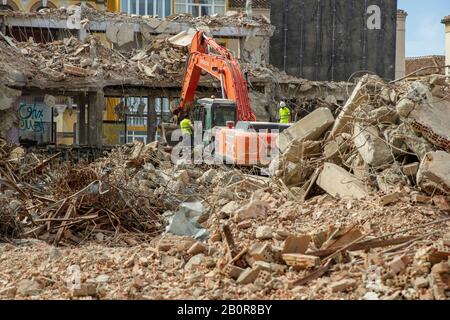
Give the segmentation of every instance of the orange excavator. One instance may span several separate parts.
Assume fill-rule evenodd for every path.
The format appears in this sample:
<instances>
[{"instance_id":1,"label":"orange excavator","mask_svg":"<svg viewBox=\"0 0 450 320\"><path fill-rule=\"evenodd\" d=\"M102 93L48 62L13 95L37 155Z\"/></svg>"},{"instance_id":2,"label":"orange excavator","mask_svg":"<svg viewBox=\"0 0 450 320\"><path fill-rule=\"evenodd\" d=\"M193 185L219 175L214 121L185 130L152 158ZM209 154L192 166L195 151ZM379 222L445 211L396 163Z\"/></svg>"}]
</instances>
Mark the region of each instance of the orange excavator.
<instances>
[{"instance_id":1,"label":"orange excavator","mask_svg":"<svg viewBox=\"0 0 450 320\"><path fill-rule=\"evenodd\" d=\"M189 116L194 121L201 121L203 130L203 141L206 146L213 143L215 156L235 165L266 165L271 161L266 158L273 148L278 134L290 126L285 124L256 122L256 117L253 113L246 80L238 62L229 50L216 43L213 39L208 37L202 31L197 31L194 35L190 49L190 54L187 64L187 68L184 78L180 103L173 112L180 120ZM208 98L200 99L194 104L195 93L203 71L220 80L222 95L222 99Z\"/></svg>"}]
</instances>

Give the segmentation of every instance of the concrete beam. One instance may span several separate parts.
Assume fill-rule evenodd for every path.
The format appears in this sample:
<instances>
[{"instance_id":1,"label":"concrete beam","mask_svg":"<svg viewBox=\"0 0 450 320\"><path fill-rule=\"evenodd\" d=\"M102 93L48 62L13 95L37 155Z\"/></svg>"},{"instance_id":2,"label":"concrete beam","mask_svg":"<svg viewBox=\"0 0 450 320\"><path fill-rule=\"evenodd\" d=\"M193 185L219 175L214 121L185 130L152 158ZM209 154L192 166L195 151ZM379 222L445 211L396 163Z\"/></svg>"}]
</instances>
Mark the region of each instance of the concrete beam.
<instances>
[{"instance_id":1,"label":"concrete beam","mask_svg":"<svg viewBox=\"0 0 450 320\"><path fill-rule=\"evenodd\" d=\"M325 163L322 171L317 180L317 185L333 197L341 199L360 199L364 198L368 196L368 191L364 184L360 181L353 175L342 168L332 163Z\"/></svg>"},{"instance_id":2,"label":"concrete beam","mask_svg":"<svg viewBox=\"0 0 450 320\"><path fill-rule=\"evenodd\" d=\"M89 106L88 127L89 131L88 136L88 144L91 146L101 148L103 144L103 110L106 102L103 91L100 90L95 93L89 93Z\"/></svg>"},{"instance_id":3,"label":"concrete beam","mask_svg":"<svg viewBox=\"0 0 450 320\"><path fill-rule=\"evenodd\" d=\"M155 107L155 97L153 96L148 96L148 102L147 123L147 143L149 143L155 141L156 129L157 115Z\"/></svg>"},{"instance_id":4,"label":"concrete beam","mask_svg":"<svg viewBox=\"0 0 450 320\"><path fill-rule=\"evenodd\" d=\"M19 17L3 16L4 24L11 27L15 26L22 27L54 29L67 29L67 20L63 19L29 18L31 17ZM209 29L213 37L236 38L240 38L250 36L263 36L270 37L273 33L272 29L267 30L256 27L236 27L229 26L225 27L217 27ZM106 29L109 24L116 24L125 23L133 25L134 32L140 33L141 29L141 25L147 26L144 21L142 23L111 20L107 20L103 21L91 21L84 27L92 32L106 32ZM187 31L195 26L191 23L179 22L170 22L162 31L160 27L154 29L150 28L150 34L177 34L183 31Z\"/></svg>"},{"instance_id":5,"label":"concrete beam","mask_svg":"<svg viewBox=\"0 0 450 320\"><path fill-rule=\"evenodd\" d=\"M87 144L87 136L86 115L86 107L87 97L83 94L79 96L78 95L77 105L79 109L78 119L78 143L81 145Z\"/></svg>"}]
</instances>

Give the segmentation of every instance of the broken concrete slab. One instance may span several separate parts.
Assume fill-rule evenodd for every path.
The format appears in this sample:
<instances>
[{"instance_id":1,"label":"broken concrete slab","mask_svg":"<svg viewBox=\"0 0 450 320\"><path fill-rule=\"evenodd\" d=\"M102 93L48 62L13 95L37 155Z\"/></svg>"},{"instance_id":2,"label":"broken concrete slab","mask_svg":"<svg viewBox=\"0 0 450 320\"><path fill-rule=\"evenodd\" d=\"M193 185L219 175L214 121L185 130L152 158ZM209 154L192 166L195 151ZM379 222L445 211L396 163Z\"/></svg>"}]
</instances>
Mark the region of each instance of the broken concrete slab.
<instances>
[{"instance_id":1,"label":"broken concrete slab","mask_svg":"<svg viewBox=\"0 0 450 320\"><path fill-rule=\"evenodd\" d=\"M221 208L219 213L225 215L226 217L230 217L231 216L241 208L241 207L238 203L234 201L231 201L229 202Z\"/></svg>"},{"instance_id":2,"label":"broken concrete slab","mask_svg":"<svg viewBox=\"0 0 450 320\"><path fill-rule=\"evenodd\" d=\"M409 115L412 111L415 108L416 104L415 102L407 98L403 98L405 99L400 100L397 105L396 108L398 114L402 117L408 117Z\"/></svg>"},{"instance_id":3,"label":"broken concrete slab","mask_svg":"<svg viewBox=\"0 0 450 320\"><path fill-rule=\"evenodd\" d=\"M367 197L369 193L364 184L353 175L344 169L332 163L324 163L324 167L318 178L316 183L320 187L325 191L332 196L336 198L347 199L362 199Z\"/></svg>"},{"instance_id":4,"label":"broken concrete slab","mask_svg":"<svg viewBox=\"0 0 450 320\"><path fill-rule=\"evenodd\" d=\"M420 187L428 193L431 194L435 193L437 190L446 193L450 193L450 154L446 152L442 151L436 151L427 153L421 163L417 175L417 182Z\"/></svg>"},{"instance_id":5,"label":"broken concrete slab","mask_svg":"<svg viewBox=\"0 0 450 320\"><path fill-rule=\"evenodd\" d=\"M332 292L338 292L347 291L355 288L357 284L357 281L353 279L344 279L339 281L333 282L330 286L330 288Z\"/></svg>"},{"instance_id":6,"label":"broken concrete slab","mask_svg":"<svg viewBox=\"0 0 450 320\"><path fill-rule=\"evenodd\" d=\"M272 237L273 231L271 227L267 226L259 226L256 230L256 232L255 237L260 240L265 240L272 239Z\"/></svg>"},{"instance_id":7,"label":"broken concrete slab","mask_svg":"<svg viewBox=\"0 0 450 320\"><path fill-rule=\"evenodd\" d=\"M392 192L394 193L387 194L380 197L379 201L381 206L386 206L396 202L399 201L401 194L398 192Z\"/></svg>"},{"instance_id":8,"label":"broken concrete slab","mask_svg":"<svg viewBox=\"0 0 450 320\"><path fill-rule=\"evenodd\" d=\"M433 145L424 138L416 135L411 126L405 123L401 123L396 129L391 132L391 136L389 140L391 144L395 146L397 143L394 141L398 139L402 140L409 150L411 150L421 161L425 156L425 154L434 150Z\"/></svg>"},{"instance_id":9,"label":"broken concrete slab","mask_svg":"<svg viewBox=\"0 0 450 320\"><path fill-rule=\"evenodd\" d=\"M155 31L158 33L165 33L166 29L167 29L171 26L171 22L165 20L161 22L158 26Z\"/></svg>"},{"instance_id":10,"label":"broken concrete slab","mask_svg":"<svg viewBox=\"0 0 450 320\"><path fill-rule=\"evenodd\" d=\"M245 220L259 218L257 217L265 216L270 208L269 204L263 201L259 201L255 200L246 205L237 212L236 211L235 218L236 222L240 222Z\"/></svg>"},{"instance_id":11,"label":"broken concrete slab","mask_svg":"<svg viewBox=\"0 0 450 320\"><path fill-rule=\"evenodd\" d=\"M362 93L362 89L363 85L367 82L369 76L364 76L358 83L354 89L351 96L350 96L336 120L331 131L330 135L330 139L337 136L339 133L346 132L350 132L352 127L347 125L354 119L352 115L355 110L363 103L367 102L368 96Z\"/></svg>"},{"instance_id":12,"label":"broken concrete slab","mask_svg":"<svg viewBox=\"0 0 450 320\"><path fill-rule=\"evenodd\" d=\"M403 183L406 184L408 179L402 174L400 165L394 164L392 166L378 173L376 177L376 181L379 189L384 192L389 193L393 191L398 185Z\"/></svg>"},{"instance_id":13,"label":"broken concrete slab","mask_svg":"<svg viewBox=\"0 0 450 320\"><path fill-rule=\"evenodd\" d=\"M450 102L449 100L436 97L432 97L424 100L413 110L407 118L413 120L412 124L413 130L423 135L428 141L437 146L445 149L450 150L450 126L447 124L450 123L450 114L448 110L450 110Z\"/></svg>"},{"instance_id":14,"label":"broken concrete slab","mask_svg":"<svg viewBox=\"0 0 450 320\"><path fill-rule=\"evenodd\" d=\"M21 95L21 91L19 90L12 89L3 85L0 85L0 110L3 110L10 109L16 101Z\"/></svg>"},{"instance_id":15,"label":"broken concrete slab","mask_svg":"<svg viewBox=\"0 0 450 320\"><path fill-rule=\"evenodd\" d=\"M261 269L257 268L247 268L240 274L236 282L238 283L236 284L240 284L244 285L249 284L254 282L258 276Z\"/></svg>"},{"instance_id":16,"label":"broken concrete slab","mask_svg":"<svg viewBox=\"0 0 450 320\"><path fill-rule=\"evenodd\" d=\"M118 25L114 24L108 24L106 28L106 39L115 44L116 44L118 40L117 39L117 34L119 30L119 29Z\"/></svg>"},{"instance_id":17,"label":"broken concrete slab","mask_svg":"<svg viewBox=\"0 0 450 320\"><path fill-rule=\"evenodd\" d=\"M365 182L370 181L370 172L371 168L363 159L359 153L357 153L351 162L351 168L356 178L360 180Z\"/></svg>"},{"instance_id":18,"label":"broken concrete slab","mask_svg":"<svg viewBox=\"0 0 450 320\"><path fill-rule=\"evenodd\" d=\"M325 132L334 122L334 118L331 112L328 108L319 108L304 118L299 121L279 135L278 142L278 146L283 154L292 142L296 140L296 144L300 140L309 140L313 141L317 140L321 138Z\"/></svg>"},{"instance_id":19,"label":"broken concrete slab","mask_svg":"<svg viewBox=\"0 0 450 320\"><path fill-rule=\"evenodd\" d=\"M134 41L134 28L133 24L125 23L119 23L117 24L108 24L106 30L106 36L109 41L113 43L118 45L119 47L131 42Z\"/></svg>"},{"instance_id":20,"label":"broken concrete slab","mask_svg":"<svg viewBox=\"0 0 450 320\"><path fill-rule=\"evenodd\" d=\"M356 123L354 127L354 135L353 140L356 147L361 156L366 163L372 166L377 167L393 162L394 158L391 152L389 145L381 138L379 129L375 126L367 125L359 123Z\"/></svg>"},{"instance_id":21,"label":"broken concrete slab","mask_svg":"<svg viewBox=\"0 0 450 320\"><path fill-rule=\"evenodd\" d=\"M195 30L191 28L191 29L182 32L176 35L169 38L168 41L172 44L176 46L183 47L187 47L192 44L192 40L195 34Z\"/></svg>"},{"instance_id":22,"label":"broken concrete slab","mask_svg":"<svg viewBox=\"0 0 450 320\"><path fill-rule=\"evenodd\" d=\"M417 173L419 169L420 165L420 163L419 162L415 162L410 164L405 165L402 167L402 171L405 175L410 176L416 176Z\"/></svg>"},{"instance_id":23,"label":"broken concrete slab","mask_svg":"<svg viewBox=\"0 0 450 320\"><path fill-rule=\"evenodd\" d=\"M145 23L153 29L155 29L163 22L160 19L151 17L145 20Z\"/></svg>"},{"instance_id":24,"label":"broken concrete slab","mask_svg":"<svg viewBox=\"0 0 450 320\"><path fill-rule=\"evenodd\" d=\"M309 156L319 155L321 151L321 142L317 141L303 141L303 139L298 139L293 141L284 153L283 156L284 159L291 162L297 162Z\"/></svg>"}]
</instances>

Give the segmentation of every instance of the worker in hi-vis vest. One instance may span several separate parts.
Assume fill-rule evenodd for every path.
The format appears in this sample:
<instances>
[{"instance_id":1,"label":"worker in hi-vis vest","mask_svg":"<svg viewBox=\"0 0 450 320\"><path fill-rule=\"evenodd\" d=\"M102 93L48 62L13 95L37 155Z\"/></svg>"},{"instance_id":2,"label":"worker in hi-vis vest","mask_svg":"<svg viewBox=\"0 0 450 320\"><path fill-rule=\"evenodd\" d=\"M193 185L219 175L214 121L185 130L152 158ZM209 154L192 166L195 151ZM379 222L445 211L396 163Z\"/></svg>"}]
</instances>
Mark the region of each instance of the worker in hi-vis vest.
<instances>
[{"instance_id":1,"label":"worker in hi-vis vest","mask_svg":"<svg viewBox=\"0 0 450 320\"><path fill-rule=\"evenodd\" d=\"M193 133L192 123L191 123L190 119L186 118L180 122L180 127L183 134L192 135Z\"/></svg>"},{"instance_id":2,"label":"worker in hi-vis vest","mask_svg":"<svg viewBox=\"0 0 450 320\"><path fill-rule=\"evenodd\" d=\"M280 104L279 115L280 123L286 124L290 123L291 119L291 112L289 108L287 107L285 102L281 100Z\"/></svg>"}]
</instances>

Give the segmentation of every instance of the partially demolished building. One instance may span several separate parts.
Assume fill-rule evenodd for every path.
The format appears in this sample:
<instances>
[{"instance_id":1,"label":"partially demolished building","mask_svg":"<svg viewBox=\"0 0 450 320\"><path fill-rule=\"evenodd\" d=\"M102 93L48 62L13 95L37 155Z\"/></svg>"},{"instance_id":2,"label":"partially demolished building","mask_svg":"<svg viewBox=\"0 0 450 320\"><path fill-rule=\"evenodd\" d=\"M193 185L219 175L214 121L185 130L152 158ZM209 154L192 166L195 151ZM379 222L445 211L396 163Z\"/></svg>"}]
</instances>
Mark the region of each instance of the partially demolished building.
<instances>
[{"instance_id":1,"label":"partially demolished building","mask_svg":"<svg viewBox=\"0 0 450 320\"><path fill-rule=\"evenodd\" d=\"M96 146L133 141L126 136L139 132L146 142L154 140L158 122L170 119L169 109L175 105L179 96L190 36L194 30L203 30L223 42L240 58L243 69L247 72L253 89L251 93L255 112L260 120L269 120L275 117L277 99L290 97L293 104L315 108L314 104L323 103L332 106L345 100L345 84L312 82L287 76L269 65L269 40L275 29L263 18L255 17L251 19L240 13L229 16L206 16L195 18L184 14L167 17L163 20L148 16L140 16L97 11L86 6L72 6L66 9L45 10L38 13L0 12L2 54L7 62L14 58L12 63L5 66L3 85L21 92L21 100L15 104L2 107L13 111L35 109L40 119L30 119L33 112L24 111L3 129L15 143L20 136L42 143L56 142L57 132L61 136L60 143L71 144L75 143ZM199 95L220 94L219 84L206 76L202 82ZM54 128L53 119L57 112L51 111L54 106L59 106L61 123ZM36 134L26 135L27 130L37 131L43 134L36 140ZM63 116L68 109L69 115Z\"/></svg>"}]
</instances>

